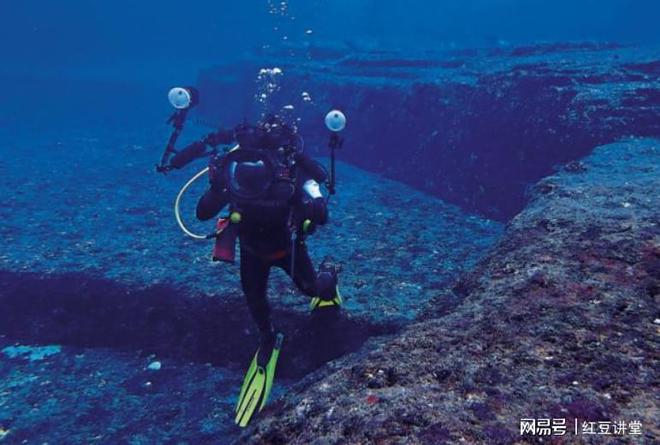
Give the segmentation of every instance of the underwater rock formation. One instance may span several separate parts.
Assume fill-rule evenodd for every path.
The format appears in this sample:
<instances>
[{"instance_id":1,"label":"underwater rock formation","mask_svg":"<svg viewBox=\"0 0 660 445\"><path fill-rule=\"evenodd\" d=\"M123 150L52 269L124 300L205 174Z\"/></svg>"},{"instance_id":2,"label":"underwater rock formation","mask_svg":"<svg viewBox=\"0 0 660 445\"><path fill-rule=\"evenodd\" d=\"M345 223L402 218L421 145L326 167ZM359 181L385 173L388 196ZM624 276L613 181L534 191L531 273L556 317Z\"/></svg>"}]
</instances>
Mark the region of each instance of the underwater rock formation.
<instances>
[{"instance_id":1,"label":"underwater rock formation","mask_svg":"<svg viewBox=\"0 0 660 445\"><path fill-rule=\"evenodd\" d=\"M630 140L596 148L592 155L537 183L527 208L510 222L502 239L492 253L456 283L453 298L462 302L447 315L431 310L422 321L411 325L399 336L372 341L371 347L332 363L301 381L289 394L266 410L265 416L242 436L239 443L268 444L395 444L487 443L505 444L538 440L518 435L521 418L564 418L569 426L567 435L556 443L602 443L602 436L572 436L573 421L641 421L647 443L658 443L657 369L658 301L660 294L660 140ZM437 302L448 297L438 294Z\"/></svg>"},{"instance_id":2,"label":"underwater rock formation","mask_svg":"<svg viewBox=\"0 0 660 445\"><path fill-rule=\"evenodd\" d=\"M340 158L365 169L381 173L489 218L506 221L519 212L527 201L527 189L541 178L552 173L557 166L586 155L595 146L611 142L625 136L660 136L660 49L597 44L555 44L513 48L501 48L401 55L385 52L347 55L341 52L325 52L310 48L273 56L273 66L283 67L282 79L271 79L268 104L274 110L286 105L294 107L295 113L303 116L302 126L312 128L317 135L323 134L320 116L333 107L344 108L349 118L345 149L339 153ZM199 84L205 99L201 106L203 116L210 122L227 122L227 103L242 111L245 98L237 97L237 91L253 90L257 67L238 72L232 67L206 69L200 73ZM307 148L325 147L325 139L308 139ZM244 118L238 110L234 120Z\"/></svg>"},{"instance_id":3,"label":"underwater rock formation","mask_svg":"<svg viewBox=\"0 0 660 445\"><path fill-rule=\"evenodd\" d=\"M148 289L147 293L171 296L173 304L179 295L194 298L217 297L229 306L244 307L244 298L240 289L238 265L211 262L211 243L192 240L184 236L175 222L171 204L179 189L207 161L201 161L187 170L174 172L162 180L150 170L162 139L105 129L97 131L94 138L69 136L54 143L39 144L21 139L14 143L10 155L2 159L3 174L0 178L0 188L13 192L15 184L22 184L17 193L8 193L0 214L5 222L0 229L6 247L0 256L0 284L5 283L0 303L13 294L21 305L20 293L11 291L16 282L27 288L40 280L26 272L51 275L50 284L65 301L86 293L79 290L78 283L103 290L104 279L113 282L124 292ZM436 290L448 287L461 271L470 269L501 234L502 225L474 215L401 184L341 163L337 167L339 192L330 201L330 222L311 237L308 244L316 265L328 254L345 267L340 280L351 316L369 324L399 324L414 319ZM274 270L270 294L273 305L295 319L309 316L309 299L301 295L282 271ZM182 215L187 224L202 233L208 233L213 223L200 223L194 219L195 204L207 186L203 179L183 198ZM117 310L137 320L148 305L143 304L134 310ZM8 329L2 323L4 315L14 322L23 317L6 312L0 314L0 334ZM47 307L55 309L62 300L52 298ZM103 208L89 204L98 202L99 195L103 197ZM65 273L77 273L75 280L67 279ZM110 292L94 292L101 299ZM155 147L151 151L134 142ZM103 175L98 174L97 165L103 165ZM81 320L76 326L87 326L88 322ZM412 221L416 227L414 231L408 230ZM371 298L375 294L383 296L382 300ZM247 316L240 320L251 326ZM129 298L118 300L131 305ZM32 176L24 178L26 169Z\"/></svg>"},{"instance_id":4,"label":"underwater rock formation","mask_svg":"<svg viewBox=\"0 0 660 445\"><path fill-rule=\"evenodd\" d=\"M8 192L0 213L4 223L0 229L5 248L0 257L0 443L158 443L225 444L239 434L232 414L244 373L258 345L258 336L240 289L238 266L210 262L210 244L186 239L175 224L170 204L183 183L204 164L160 178L153 171L153 161L163 141L156 130L83 129L43 142L20 138L0 147L5 150L0 187ZM274 398L299 379L333 359L358 350L370 337L391 334L414 319L433 295L449 288L462 271L471 269L501 235L503 225L476 216L406 186L342 163L338 164L338 194L331 199L331 221L308 241L316 265L327 254L344 266L340 280L347 315L328 328L309 312L309 299L301 295L282 271L274 270L269 295L277 328L286 334L284 350L278 366ZM183 216L195 230L205 233L212 222L204 224L193 220L195 201L208 185L201 180L183 202ZM149 368L159 362L160 369Z\"/></svg>"}]
</instances>

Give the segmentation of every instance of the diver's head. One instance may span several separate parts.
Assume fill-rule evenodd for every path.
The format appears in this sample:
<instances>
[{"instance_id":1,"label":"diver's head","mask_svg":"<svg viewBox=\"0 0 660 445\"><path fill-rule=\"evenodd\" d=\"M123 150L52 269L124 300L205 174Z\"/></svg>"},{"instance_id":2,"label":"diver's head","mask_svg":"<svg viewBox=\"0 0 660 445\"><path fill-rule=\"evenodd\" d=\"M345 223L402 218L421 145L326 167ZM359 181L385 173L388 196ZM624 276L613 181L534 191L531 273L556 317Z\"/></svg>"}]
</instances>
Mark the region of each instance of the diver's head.
<instances>
[{"instance_id":1,"label":"diver's head","mask_svg":"<svg viewBox=\"0 0 660 445\"><path fill-rule=\"evenodd\" d=\"M299 137L294 128L289 125L277 115L268 115L257 126L262 129L263 135L262 148L276 150L282 149L286 151L296 151L301 149L299 142Z\"/></svg>"},{"instance_id":2,"label":"diver's head","mask_svg":"<svg viewBox=\"0 0 660 445\"><path fill-rule=\"evenodd\" d=\"M237 141L240 146L245 149L256 150L272 150L288 156L292 154L302 152L304 145L302 137L296 132L295 128L285 122L277 116L270 115L255 125L245 123L238 126L233 130Z\"/></svg>"},{"instance_id":3,"label":"diver's head","mask_svg":"<svg viewBox=\"0 0 660 445\"><path fill-rule=\"evenodd\" d=\"M265 138L263 128L245 123L236 127L234 131L237 142L243 149L258 149L262 147L264 136Z\"/></svg>"}]
</instances>

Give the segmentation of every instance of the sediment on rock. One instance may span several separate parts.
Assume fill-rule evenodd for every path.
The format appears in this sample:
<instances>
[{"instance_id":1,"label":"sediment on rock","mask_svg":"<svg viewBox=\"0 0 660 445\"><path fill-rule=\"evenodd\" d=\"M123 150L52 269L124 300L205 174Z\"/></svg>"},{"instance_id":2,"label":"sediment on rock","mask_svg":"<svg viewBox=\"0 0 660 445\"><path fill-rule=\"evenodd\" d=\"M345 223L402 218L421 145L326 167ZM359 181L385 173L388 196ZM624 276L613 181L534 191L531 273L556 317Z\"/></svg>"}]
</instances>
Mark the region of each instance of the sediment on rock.
<instances>
[{"instance_id":1,"label":"sediment on rock","mask_svg":"<svg viewBox=\"0 0 660 445\"><path fill-rule=\"evenodd\" d=\"M348 116L345 148L337 154L341 159L409 185L473 212L501 221L508 221L526 205L528 187L554 171L555 167L587 155L592 148L629 135L660 137L660 49L592 44L553 44L516 48L499 48L426 54L360 53L309 60L303 57L305 50L298 51L299 59L276 54L269 63L282 68L284 75L276 81L284 93L268 97L273 109L290 104L302 118L301 126L310 137L306 145L308 150L324 150L327 144L321 117L332 107L341 107ZM240 76L234 68L203 69L199 77L199 85L206 100L200 109L208 122L229 122L243 119L243 114L229 117L221 113L245 112L241 98L236 97L236 83L243 80L246 88L254 88L257 66ZM229 102L239 104L236 111L217 105ZM301 92L308 93L313 100L305 102L301 99Z\"/></svg>"},{"instance_id":2,"label":"sediment on rock","mask_svg":"<svg viewBox=\"0 0 660 445\"><path fill-rule=\"evenodd\" d=\"M642 421L644 438L650 443L658 441L657 351L660 256L660 170L660 140L632 140L599 147L576 168L571 167L545 179L534 188L532 200L525 210L511 221L498 247L454 288L463 300L455 311L411 325L398 337L372 341L370 348L334 362L303 380L284 398L267 409L263 417L242 435L238 443L265 444L396 444L488 443L533 442L534 438L519 435L520 418L564 418L569 426L577 421ZM602 436L570 435L571 443L601 443Z\"/></svg>"}]
</instances>

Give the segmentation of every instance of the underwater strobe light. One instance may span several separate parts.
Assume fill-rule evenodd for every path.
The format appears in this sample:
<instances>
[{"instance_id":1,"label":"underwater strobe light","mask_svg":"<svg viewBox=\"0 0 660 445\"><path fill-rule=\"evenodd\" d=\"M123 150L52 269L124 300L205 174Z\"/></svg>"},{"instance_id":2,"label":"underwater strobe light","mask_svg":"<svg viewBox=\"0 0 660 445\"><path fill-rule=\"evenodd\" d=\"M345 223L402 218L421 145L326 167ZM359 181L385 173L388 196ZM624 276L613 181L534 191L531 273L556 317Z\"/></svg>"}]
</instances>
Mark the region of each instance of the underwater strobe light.
<instances>
[{"instance_id":1,"label":"underwater strobe light","mask_svg":"<svg viewBox=\"0 0 660 445\"><path fill-rule=\"evenodd\" d=\"M198 99L199 95L196 89L192 87L175 87L170 89L168 93L168 99L171 105L178 110L188 109L194 106L198 103Z\"/></svg>"},{"instance_id":2,"label":"underwater strobe light","mask_svg":"<svg viewBox=\"0 0 660 445\"><path fill-rule=\"evenodd\" d=\"M325 124L327 128L331 131L336 133L341 131L345 128L346 124L346 117L342 111L336 109L331 111L326 115L325 120Z\"/></svg>"},{"instance_id":3,"label":"underwater strobe light","mask_svg":"<svg viewBox=\"0 0 660 445\"><path fill-rule=\"evenodd\" d=\"M329 147L331 151L330 162L330 172L327 184L330 196L336 194L336 166L335 151L343 146L343 140L338 134L346 127L346 117L342 111L335 109L329 112L325 117L325 125L331 133L329 143Z\"/></svg>"},{"instance_id":4,"label":"underwater strobe light","mask_svg":"<svg viewBox=\"0 0 660 445\"><path fill-rule=\"evenodd\" d=\"M199 95L197 90L192 87L174 87L169 90L168 95L168 99L171 105L175 108L175 112L168 118L167 123L172 125L173 129L160 161L156 166L156 171L165 174L173 168L169 165L170 157L177 153L175 146L177 140L183 128L188 111L198 103Z\"/></svg>"}]
</instances>

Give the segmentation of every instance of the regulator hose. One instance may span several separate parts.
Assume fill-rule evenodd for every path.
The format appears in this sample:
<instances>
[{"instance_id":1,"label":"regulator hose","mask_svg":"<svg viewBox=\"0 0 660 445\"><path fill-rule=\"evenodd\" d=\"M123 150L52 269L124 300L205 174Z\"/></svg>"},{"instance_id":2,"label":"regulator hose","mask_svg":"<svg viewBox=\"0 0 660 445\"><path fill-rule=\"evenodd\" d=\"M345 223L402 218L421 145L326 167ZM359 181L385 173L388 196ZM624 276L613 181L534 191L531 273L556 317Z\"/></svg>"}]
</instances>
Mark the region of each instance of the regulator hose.
<instances>
[{"instance_id":1,"label":"regulator hose","mask_svg":"<svg viewBox=\"0 0 660 445\"><path fill-rule=\"evenodd\" d=\"M217 235L213 233L207 235L200 235L193 232L186 227L181 217L180 212L180 203L184 194L192 185L192 184L209 171L209 167L205 167L191 178L191 179L187 181L185 185L181 188L176 197L174 205L174 211L176 220L179 226L184 233L189 236L195 239L203 240L212 238Z\"/></svg>"},{"instance_id":2,"label":"regulator hose","mask_svg":"<svg viewBox=\"0 0 660 445\"><path fill-rule=\"evenodd\" d=\"M200 235L193 232L186 227L180 214L180 203L184 194L192 185L196 181L201 177L209 172L210 168L209 167L205 167L184 184L184 185L177 194L174 205L174 212L177 223L183 232L187 235L195 239L203 240L216 238L219 233L215 231L207 235ZM230 153L240 148L238 144L227 152Z\"/></svg>"}]
</instances>

